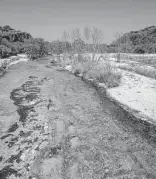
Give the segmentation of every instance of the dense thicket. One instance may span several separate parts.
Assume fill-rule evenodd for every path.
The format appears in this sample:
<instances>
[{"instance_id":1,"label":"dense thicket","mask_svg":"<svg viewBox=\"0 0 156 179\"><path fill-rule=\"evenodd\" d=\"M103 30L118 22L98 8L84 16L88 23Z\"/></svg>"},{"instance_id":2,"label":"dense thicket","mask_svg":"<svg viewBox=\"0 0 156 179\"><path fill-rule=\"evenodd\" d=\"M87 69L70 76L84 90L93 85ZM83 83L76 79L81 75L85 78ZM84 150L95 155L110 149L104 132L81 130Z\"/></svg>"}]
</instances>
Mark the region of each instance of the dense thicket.
<instances>
[{"instance_id":1,"label":"dense thicket","mask_svg":"<svg viewBox=\"0 0 156 179\"><path fill-rule=\"evenodd\" d=\"M26 32L22 32L18 30L12 29L10 26L6 25L7 26L0 27L0 58L4 58L21 53L26 53L32 58L37 58L43 56L48 53L48 42L46 42L41 38L33 38L30 34Z\"/></svg>"},{"instance_id":2,"label":"dense thicket","mask_svg":"<svg viewBox=\"0 0 156 179\"><path fill-rule=\"evenodd\" d=\"M14 30L9 26L7 25L2 27L0 25L0 57L3 58L13 55L16 55L18 53L23 53L25 48L25 45L30 43L31 39L32 41L32 36L28 33Z\"/></svg>"},{"instance_id":3,"label":"dense thicket","mask_svg":"<svg viewBox=\"0 0 156 179\"><path fill-rule=\"evenodd\" d=\"M126 33L119 38L115 41L109 46L109 50L116 51L126 52L135 53L156 53L156 26L152 26L145 28L141 30L136 31L132 31L128 33Z\"/></svg>"}]
</instances>

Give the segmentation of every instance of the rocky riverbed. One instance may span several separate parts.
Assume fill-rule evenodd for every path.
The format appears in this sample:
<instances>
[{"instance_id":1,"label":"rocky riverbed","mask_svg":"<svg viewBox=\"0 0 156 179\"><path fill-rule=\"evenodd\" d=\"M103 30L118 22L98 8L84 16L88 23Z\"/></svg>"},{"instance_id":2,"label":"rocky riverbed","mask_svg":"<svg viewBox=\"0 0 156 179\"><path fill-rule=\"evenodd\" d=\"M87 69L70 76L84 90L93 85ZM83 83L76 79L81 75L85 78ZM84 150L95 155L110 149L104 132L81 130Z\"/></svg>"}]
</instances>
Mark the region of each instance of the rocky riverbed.
<instances>
[{"instance_id":1,"label":"rocky riverbed","mask_svg":"<svg viewBox=\"0 0 156 179\"><path fill-rule=\"evenodd\" d=\"M1 127L0 134L1 138L0 153L0 178L5 179L51 179L49 178L58 179L92 179L110 178L117 179L156 179L156 149L155 140L156 133L154 127L137 121L126 114L122 109L111 102L107 99L102 91L96 91L92 86L85 83L80 79L66 72L57 70L57 67L46 68L47 61L41 61L39 62L30 62L17 64L9 68L8 72L4 77L0 79L0 123Z\"/></svg>"}]
</instances>

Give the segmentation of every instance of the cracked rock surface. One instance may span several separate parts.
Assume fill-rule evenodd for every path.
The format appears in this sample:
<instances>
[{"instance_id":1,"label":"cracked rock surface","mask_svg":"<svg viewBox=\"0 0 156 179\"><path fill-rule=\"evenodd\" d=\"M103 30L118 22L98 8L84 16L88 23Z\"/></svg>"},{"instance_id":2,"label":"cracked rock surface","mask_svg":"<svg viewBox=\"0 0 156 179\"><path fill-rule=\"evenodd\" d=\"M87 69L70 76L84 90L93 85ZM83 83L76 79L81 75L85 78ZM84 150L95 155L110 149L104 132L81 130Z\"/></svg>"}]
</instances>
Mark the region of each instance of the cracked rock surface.
<instances>
[{"instance_id":1,"label":"cracked rock surface","mask_svg":"<svg viewBox=\"0 0 156 179\"><path fill-rule=\"evenodd\" d=\"M151 126L132 118L121 109L107 99L101 91L97 92L93 87L86 84L78 78L63 71L57 71L57 67L50 68L46 68L46 61L39 62L29 62L26 64L18 64L10 68L8 72L4 77L0 79L0 127L0 135L1 139L0 148L0 179L80 179L101 179L105 178L118 179L156 179L156 156L155 143L156 131L154 126Z\"/></svg>"}]
</instances>

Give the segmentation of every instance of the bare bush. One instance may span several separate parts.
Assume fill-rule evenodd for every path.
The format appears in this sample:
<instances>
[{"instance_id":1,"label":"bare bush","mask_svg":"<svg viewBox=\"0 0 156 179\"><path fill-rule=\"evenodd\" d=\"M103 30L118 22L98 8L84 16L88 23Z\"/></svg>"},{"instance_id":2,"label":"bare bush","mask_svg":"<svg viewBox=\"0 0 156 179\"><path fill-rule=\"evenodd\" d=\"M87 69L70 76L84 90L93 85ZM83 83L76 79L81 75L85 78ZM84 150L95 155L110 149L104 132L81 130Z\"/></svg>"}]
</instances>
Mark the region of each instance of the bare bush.
<instances>
[{"instance_id":1,"label":"bare bush","mask_svg":"<svg viewBox=\"0 0 156 179\"><path fill-rule=\"evenodd\" d=\"M117 69L108 64L107 64L103 66L98 66L92 69L93 70L89 72L89 77L94 79L100 83L104 83L108 88L116 87L119 86L119 85L121 81L121 76L122 78L121 72L119 72L116 70Z\"/></svg>"},{"instance_id":2,"label":"bare bush","mask_svg":"<svg viewBox=\"0 0 156 179\"><path fill-rule=\"evenodd\" d=\"M156 69L152 69L145 67L137 66L131 67L133 66L129 66L125 65L127 66L119 66L119 68L124 70L131 71L144 76L151 78L156 79Z\"/></svg>"},{"instance_id":3,"label":"bare bush","mask_svg":"<svg viewBox=\"0 0 156 179\"><path fill-rule=\"evenodd\" d=\"M93 50L92 54L92 58L94 61L96 53L98 53L100 50L100 46L102 43L104 39L104 32L100 29L95 27L93 28L86 27L85 29L84 27L83 33L83 37L87 43L88 42L91 41L92 45L92 49L93 47L92 52Z\"/></svg>"},{"instance_id":4,"label":"bare bush","mask_svg":"<svg viewBox=\"0 0 156 179\"><path fill-rule=\"evenodd\" d=\"M150 69L143 67L138 66L134 68L134 71L139 74L141 75L145 75L144 76L156 79L156 70L154 69Z\"/></svg>"},{"instance_id":5,"label":"bare bush","mask_svg":"<svg viewBox=\"0 0 156 179\"><path fill-rule=\"evenodd\" d=\"M106 64L101 66L101 65L98 61L94 60L90 60L90 61L77 62L78 63L73 64L73 72L75 75L80 74L83 76L84 76L89 79L89 78L93 79L98 82L100 83L104 83L108 88L116 87L119 86L121 78L121 73L116 70L117 69L113 67L108 63L104 63Z\"/></svg>"}]
</instances>

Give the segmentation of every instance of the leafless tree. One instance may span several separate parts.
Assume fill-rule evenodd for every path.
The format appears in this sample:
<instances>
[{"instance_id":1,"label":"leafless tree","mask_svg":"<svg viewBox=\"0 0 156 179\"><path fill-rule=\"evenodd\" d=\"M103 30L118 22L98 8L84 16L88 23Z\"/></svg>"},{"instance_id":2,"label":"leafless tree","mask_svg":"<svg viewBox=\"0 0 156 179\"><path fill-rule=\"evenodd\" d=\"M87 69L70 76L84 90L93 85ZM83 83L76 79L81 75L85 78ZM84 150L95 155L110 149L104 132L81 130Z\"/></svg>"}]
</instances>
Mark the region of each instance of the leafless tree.
<instances>
[{"instance_id":1,"label":"leafless tree","mask_svg":"<svg viewBox=\"0 0 156 179\"><path fill-rule=\"evenodd\" d=\"M73 45L75 41L79 41L82 40L82 37L80 28L76 28L71 30L70 30L68 34L68 38L71 43L73 48L72 49L72 54L71 54L73 57L74 53L78 52L74 50L76 50Z\"/></svg>"},{"instance_id":2,"label":"leafless tree","mask_svg":"<svg viewBox=\"0 0 156 179\"><path fill-rule=\"evenodd\" d=\"M99 47L102 42L104 39L104 34L102 30L97 28L93 28L92 31L91 36L93 44L93 54L92 59L94 60L96 53L99 52Z\"/></svg>"},{"instance_id":3,"label":"leafless tree","mask_svg":"<svg viewBox=\"0 0 156 179\"><path fill-rule=\"evenodd\" d=\"M83 41L91 47L92 47L92 58L94 61L96 53L100 52L99 51L100 46L102 43L104 39L104 33L101 29L94 27L95 28L85 27L81 32L80 28L76 28L71 30L68 34L69 35L65 35L68 33L64 32L64 35L65 37L68 36L68 41L69 39L72 44L74 43L74 41L80 40L81 42ZM75 52L73 48L73 50L73 55ZM81 43L82 45L84 44L82 43Z\"/></svg>"},{"instance_id":4,"label":"leafless tree","mask_svg":"<svg viewBox=\"0 0 156 179\"><path fill-rule=\"evenodd\" d=\"M66 55L67 51L66 43L68 40L69 36L68 32L64 30L62 38L63 44L63 50Z\"/></svg>"},{"instance_id":5,"label":"leafless tree","mask_svg":"<svg viewBox=\"0 0 156 179\"><path fill-rule=\"evenodd\" d=\"M87 40L85 41L90 41L92 44L93 49L92 60L96 59L95 58L96 53L100 52L99 51L100 43L101 45L104 39L104 32L100 29L95 27L93 28L85 27L87 28L84 28L83 32L84 38Z\"/></svg>"},{"instance_id":6,"label":"leafless tree","mask_svg":"<svg viewBox=\"0 0 156 179\"><path fill-rule=\"evenodd\" d=\"M85 27L83 30L83 40L87 42L89 42L90 38L91 30L89 27Z\"/></svg>"},{"instance_id":7,"label":"leafless tree","mask_svg":"<svg viewBox=\"0 0 156 179\"><path fill-rule=\"evenodd\" d=\"M122 45L121 38L123 34L119 33L117 33L115 34L116 42L115 47L116 49L115 50L117 54L117 62L120 62L121 60L121 51Z\"/></svg>"}]
</instances>

